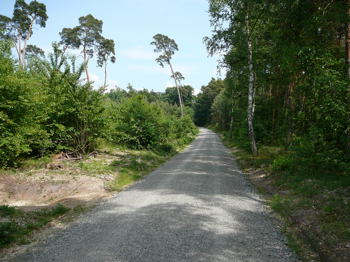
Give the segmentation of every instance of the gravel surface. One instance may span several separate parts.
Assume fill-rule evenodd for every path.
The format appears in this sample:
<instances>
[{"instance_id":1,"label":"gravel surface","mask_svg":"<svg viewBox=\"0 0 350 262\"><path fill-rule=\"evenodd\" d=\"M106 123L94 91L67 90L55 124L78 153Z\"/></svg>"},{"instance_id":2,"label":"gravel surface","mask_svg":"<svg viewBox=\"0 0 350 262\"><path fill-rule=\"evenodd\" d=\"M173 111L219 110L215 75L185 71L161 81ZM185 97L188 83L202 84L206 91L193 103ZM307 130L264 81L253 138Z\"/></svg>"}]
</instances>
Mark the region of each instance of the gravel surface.
<instances>
[{"instance_id":1,"label":"gravel surface","mask_svg":"<svg viewBox=\"0 0 350 262\"><path fill-rule=\"evenodd\" d=\"M270 216L263 201L243 175L229 152L223 145L216 134L206 129L201 129L199 136L183 153L179 154L145 178L119 194L81 217L67 228L57 232L43 242L37 244L26 253L16 256L10 261L31 261L35 262L62 261L116 261L125 262L148 261L152 262L161 261L192 261L264 261L268 262L279 261L297 261L296 256L286 247L285 240Z\"/></svg>"}]
</instances>

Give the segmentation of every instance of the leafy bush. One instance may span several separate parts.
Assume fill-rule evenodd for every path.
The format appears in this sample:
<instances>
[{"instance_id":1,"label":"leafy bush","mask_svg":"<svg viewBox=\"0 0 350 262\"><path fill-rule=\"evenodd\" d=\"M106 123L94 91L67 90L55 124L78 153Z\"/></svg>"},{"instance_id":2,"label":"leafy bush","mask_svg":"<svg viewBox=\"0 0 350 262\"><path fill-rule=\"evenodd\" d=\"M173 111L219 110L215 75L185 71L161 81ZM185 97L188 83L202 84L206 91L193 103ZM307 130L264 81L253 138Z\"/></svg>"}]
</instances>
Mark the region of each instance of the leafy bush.
<instances>
[{"instance_id":1,"label":"leafy bush","mask_svg":"<svg viewBox=\"0 0 350 262\"><path fill-rule=\"evenodd\" d=\"M136 95L123 101L117 108L117 112L115 114L113 136L112 138L115 143L127 146L127 147L135 149L148 149L165 142L169 131L165 119L164 112L155 104L148 103L140 96Z\"/></svg>"},{"instance_id":2,"label":"leafy bush","mask_svg":"<svg viewBox=\"0 0 350 262\"><path fill-rule=\"evenodd\" d=\"M7 58L2 57L0 60L0 165L3 166L13 165L20 156L44 154L51 145L49 135L42 125L46 117L45 95L41 93L39 81L25 72L15 72L12 61Z\"/></svg>"}]
</instances>

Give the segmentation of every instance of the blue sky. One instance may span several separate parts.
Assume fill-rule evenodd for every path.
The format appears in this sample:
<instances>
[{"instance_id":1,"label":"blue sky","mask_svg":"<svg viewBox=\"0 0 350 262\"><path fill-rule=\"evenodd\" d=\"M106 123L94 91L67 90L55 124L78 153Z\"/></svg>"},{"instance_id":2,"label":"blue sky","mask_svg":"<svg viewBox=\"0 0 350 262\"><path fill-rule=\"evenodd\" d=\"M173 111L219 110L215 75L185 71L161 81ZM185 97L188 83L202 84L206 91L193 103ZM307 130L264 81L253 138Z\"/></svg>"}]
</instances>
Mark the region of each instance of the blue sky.
<instances>
[{"instance_id":1,"label":"blue sky","mask_svg":"<svg viewBox=\"0 0 350 262\"><path fill-rule=\"evenodd\" d=\"M156 56L153 52L153 48L150 44L153 36L158 33L167 35L175 40L179 47L179 51L174 55L173 62L176 71L180 71L185 77L184 83L191 85L198 91L202 85L207 84L212 77L217 77L217 58L208 57L203 40L203 36L210 36L211 32L207 10L208 6L207 0L58 0L38 0L47 6L48 19L46 28L36 27L29 43L37 45L46 51L50 50L51 41L59 41L59 33L63 27L75 27L78 23L78 17L90 14L103 21L103 33L104 37L113 39L116 43L116 52L117 60L115 64L109 64L108 75L110 87L117 86L125 88L129 82L136 89L144 88L157 91L164 91L166 86L173 85L168 68L162 69L154 60ZM101 69L96 66L96 62L92 60L89 65L91 77L97 85L102 84L103 74ZM0 13L8 16L12 15L13 7L15 0L1 0Z\"/></svg>"}]
</instances>

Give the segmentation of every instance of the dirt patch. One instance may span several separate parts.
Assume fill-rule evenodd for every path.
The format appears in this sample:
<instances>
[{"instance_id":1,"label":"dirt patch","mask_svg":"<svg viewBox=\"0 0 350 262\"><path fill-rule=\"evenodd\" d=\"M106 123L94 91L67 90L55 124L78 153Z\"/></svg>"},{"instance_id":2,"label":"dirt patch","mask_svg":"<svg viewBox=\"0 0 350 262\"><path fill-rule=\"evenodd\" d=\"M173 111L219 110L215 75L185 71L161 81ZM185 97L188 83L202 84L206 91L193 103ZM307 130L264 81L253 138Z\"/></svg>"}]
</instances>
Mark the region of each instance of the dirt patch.
<instances>
[{"instance_id":1,"label":"dirt patch","mask_svg":"<svg viewBox=\"0 0 350 262\"><path fill-rule=\"evenodd\" d=\"M58 204L59 203L69 207L73 207L79 204L96 200L107 196L110 194L105 188L105 183L106 181L100 178L83 175L75 176L59 174L50 174L43 173L30 176L20 175L0 175L0 205L7 205L20 207L27 210L31 210Z\"/></svg>"},{"instance_id":2,"label":"dirt patch","mask_svg":"<svg viewBox=\"0 0 350 262\"><path fill-rule=\"evenodd\" d=\"M54 155L50 160L43 164L39 160L30 163L30 166L25 166L20 169L15 169L10 172L4 171L0 173L0 205L6 205L18 207L26 211L30 211L59 204L69 207L75 207L79 205L92 204L101 199L109 196L112 194L107 188L108 183L118 176L117 167L112 163L122 158L110 153L97 153L83 159L58 155Z\"/></svg>"}]
</instances>

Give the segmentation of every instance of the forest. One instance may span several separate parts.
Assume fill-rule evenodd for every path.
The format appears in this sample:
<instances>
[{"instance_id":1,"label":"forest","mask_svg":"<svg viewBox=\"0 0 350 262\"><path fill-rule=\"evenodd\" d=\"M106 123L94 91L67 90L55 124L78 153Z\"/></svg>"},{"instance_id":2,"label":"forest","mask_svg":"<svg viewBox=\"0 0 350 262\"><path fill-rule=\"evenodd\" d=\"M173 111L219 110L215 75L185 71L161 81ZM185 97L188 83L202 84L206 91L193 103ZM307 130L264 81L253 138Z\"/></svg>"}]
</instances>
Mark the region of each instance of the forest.
<instances>
[{"instance_id":1,"label":"forest","mask_svg":"<svg viewBox=\"0 0 350 262\"><path fill-rule=\"evenodd\" d=\"M203 90L202 96L210 96L210 114L204 111L197 117L200 124L210 123L219 130L225 131L226 135L235 138L254 155L259 154L259 149L265 145L282 147L290 153L287 157L282 157L276 163L276 168L284 168L296 162L311 174L326 174L338 176L349 174L349 80L350 76L349 65L350 56L349 51L348 3L344 1L279 1L275 3L268 1L214 1L210 2L210 14L214 35L205 39L209 53L225 52L221 65L227 69L227 74L223 88L209 91ZM202 118L206 113L210 118ZM215 97L210 92L217 93ZM199 101L204 98L198 97Z\"/></svg>"},{"instance_id":2,"label":"forest","mask_svg":"<svg viewBox=\"0 0 350 262\"><path fill-rule=\"evenodd\" d=\"M203 88L196 101L195 122L200 125L208 125L222 134L228 143L244 150L242 166L255 167L262 172L271 174L268 179L277 191L272 191L271 205L278 213L287 218L288 222L299 233L299 239L305 239L320 256L322 261L342 261L341 252L349 254L345 247L350 238L348 230L350 224L349 217L350 153L350 2L342 0L322 1L291 1L209 0L210 20L213 34L203 39L210 54L224 54L219 66L225 68L227 72L225 79L218 85L212 83Z\"/></svg>"},{"instance_id":3,"label":"forest","mask_svg":"<svg viewBox=\"0 0 350 262\"><path fill-rule=\"evenodd\" d=\"M288 227L298 227L300 221L294 220L300 210L309 227L296 229L303 236L294 242L294 247L303 253L303 246L299 243L303 238L325 261L332 256L326 247L333 247L345 254L350 240L349 232L350 140L350 2L346 0L299 1L295 0L209 0L209 12L212 35L204 37L203 41L210 55L222 55L218 67L225 70L224 79L214 78L195 96L193 86L181 84L184 79L181 73L174 70L172 57L179 49L175 41L162 33L149 38L150 44L159 56L154 62L167 69L174 84L163 92L136 89L132 86L107 89L108 65L117 62L115 42L103 36L103 22L90 14L80 17L76 27L62 29L59 40L53 41L51 53L46 53L39 47L28 44L33 33L33 26L45 28L48 18L45 5L36 1L16 0L12 17L0 16L0 169L18 168L25 159L36 159L64 152L71 157L83 158L107 144L121 148L152 151L167 154L190 143L198 132L197 127L208 127L220 133L227 146L240 149L238 154L242 168L254 168L270 174L272 185L279 190L272 193L270 204L275 211L286 218ZM97 89L90 77L88 68L94 57L104 74L104 84ZM73 50L81 52L82 60L71 54Z\"/></svg>"}]
</instances>

